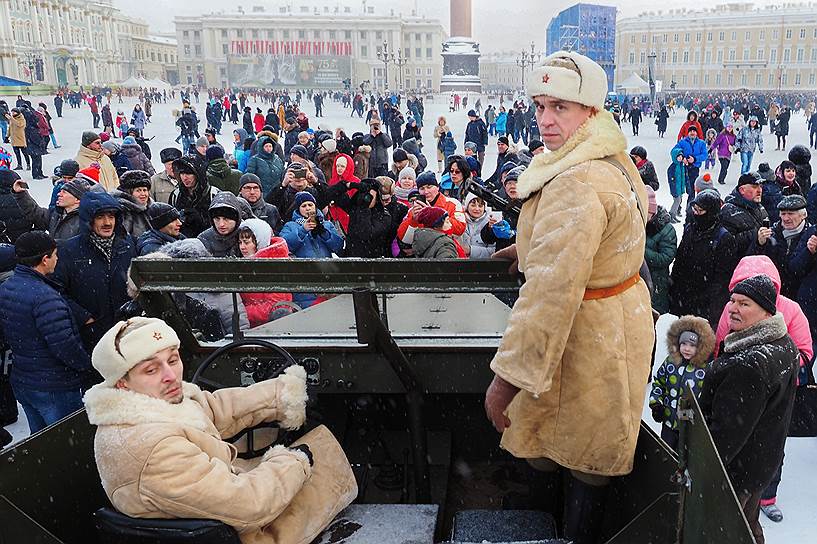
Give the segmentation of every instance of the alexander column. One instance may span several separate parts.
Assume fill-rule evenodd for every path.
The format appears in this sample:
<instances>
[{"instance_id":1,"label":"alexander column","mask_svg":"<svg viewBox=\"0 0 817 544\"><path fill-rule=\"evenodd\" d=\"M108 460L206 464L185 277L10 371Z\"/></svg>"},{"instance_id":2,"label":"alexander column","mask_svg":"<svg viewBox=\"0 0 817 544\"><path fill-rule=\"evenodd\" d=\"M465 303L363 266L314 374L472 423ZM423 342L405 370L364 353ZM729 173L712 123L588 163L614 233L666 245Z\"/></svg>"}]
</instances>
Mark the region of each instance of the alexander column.
<instances>
[{"instance_id":1,"label":"alexander column","mask_svg":"<svg viewBox=\"0 0 817 544\"><path fill-rule=\"evenodd\" d=\"M471 0L450 0L450 38L442 44L443 68L443 74L440 88L441 92L456 91L481 92L481 82L479 76L479 44L472 39L472 7Z\"/></svg>"}]
</instances>

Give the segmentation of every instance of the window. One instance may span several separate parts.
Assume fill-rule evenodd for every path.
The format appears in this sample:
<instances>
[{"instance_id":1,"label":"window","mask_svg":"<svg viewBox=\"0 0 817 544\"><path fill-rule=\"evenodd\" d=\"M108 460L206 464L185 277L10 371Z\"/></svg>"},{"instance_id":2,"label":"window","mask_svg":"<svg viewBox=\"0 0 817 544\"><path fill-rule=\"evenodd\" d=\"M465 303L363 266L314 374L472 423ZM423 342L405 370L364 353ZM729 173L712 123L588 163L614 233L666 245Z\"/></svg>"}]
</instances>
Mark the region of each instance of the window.
<instances>
[{"instance_id":1,"label":"window","mask_svg":"<svg viewBox=\"0 0 817 544\"><path fill-rule=\"evenodd\" d=\"M684 39L685 43L688 43L690 39L690 34L688 31L685 35Z\"/></svg>"},{"instance_id":2,"label":"window","mask_svg":"<svg viewBox=\"0 0 817 544\"><path fill-rule=\"evenodd\" d=\"M187 56L189 56L191 52L190 46L188 45L184 45L184 54Z\"/></svg>"},{"instance_id":3,"label":"window","mask_svg":"<svg viewBox=\"0 0 817 544\"><path fill-rule=\"evenodd\" d=\"M693 86L697 86L698 84L698 75L693 75Z\"/></svg>"},{"instance_id":4,"label":"window","mask_svg":"<svg viewBox=\"0 0 817 544\"><path fill-rule=\"evenodd\" d=\"M678 53L677 51L673 51L672 54L672 62L673 64L677 64L678 60Z\"/></svg>"},{"instance_id":5,"label":"window","mask_svg":"<svg viewBox=\"0 0 817 544\"><path fill-rule=\"evenodd\" d=\"M802 63L804 59L805 51L803 48L798 48L796 58L797 63Z\"/></svg>"},{"instance_id":6,"label":"window","mask_svg":"<svg viewBox=\"0 0 817 544\"><path fill-rule=\"evenodd\" d=\"M329 39L331 40L335 40L337 32L334 30L330 30L329 33Z\"/></svg>"},{"instance_id":7,"label":"window","mask_svg":"<svg viewBox=\"0 0 817 544\"><path fill-rule=\"evenodd\" d=\"M774 31L773 29L773 40L777 40L779 37L779 30L775 29Z\"/></svg>"},{"instance_id":8,"label":"window","mask_svg":"<svg viewBox=\"0 0 817 544\"><path fill-rule=\"evenodd\" d=\"M375 39L377 40L381 40L383 39L383 35L382 31L376 31L375 35Z\"/></svg>"},{"instance_id":9,"label":"window","mask_svg":"<svg viewBox=\"0 0 817 544\"><path fill-rule=\"evenodd\" d=\"M730 49L729 52L729 61L734 61L736 57L736 52L734 49Z\"/></svg>"},{"instance_id":10,"label":"window","mask_svg":"<svg viewBox=\"0 0 817 544\"><path fill-rule=\"evenodd\" d=\"M694 63L697 64L695 65L700 64L700 51L695 51L694 54Z\"/></svg>"},{"instance_id":11,"label":"window","mask_svg":"<svg viewBox=\"0 0 817 544\"><path fill-rule=\"evenodd\" d=\"M704 75L704 84L705 86L709 84L709 75L710 74L706 73Z\"/></svg>"},{"instance_id":12,"label":"window","mask_svg":"<svg viewBox=\"0 0 817 544\"><path fill-rule=\"evenodd\" d=\"M361 30L360 33L360 38L362 39L366 39L367 37L367 31L365 30Z\"/></svg>"},{"instance_id":13,"label":"window","mask_svg":"<svg viewBox=\"0 0 817 544\"><path fill-rule=\"evenodd\" d=\"M749 60L750 54L750 49L748 48L744 48L743 51L743 60Z\"/></svg>"},{"instance_id":14,"label":"window","mask_svg":"<svg viewBox=\"0 0 817 544\"><path fill-rule=\"evenodd\" d=\"M757 73L755 79L755 86L760 87L762 84L762 77L760 73Z\"/></svg>"},{"instance_id":15,"label":"window","mask_svg":"<svg viewBox=\"0 0 817 544\"><path fill-rule=\"evenodd\" d=\"M221 32L221 36L222 38L226 38L228 37L228 33L226 29L222 29Z\"/></svg>"},{"instance_id":16,"label":"window","mask_svg":"<svg viewBox=\"0 0 817 544\"><path fill-rule=\"evenodd\" d=\"M806 29L801 29L800 32L800 39L805 39L806 35Z\"/></svg>"},{"instance_id":17,"label":"window","mask_svg":"<svg viewBox=\"0 0 817 544\"><path fill-rule=\"evenodd\" d=\"M816 77L814 73L811 73L809 76L809 80L808 85L813 87L815 85L815 81Z\"/></svg>"},{"instance_id":18,"label":"window","mask_svg":"<svg viewBox=\"0 0 817 544\"><path fill-rule=\"evenodd\" d=\"M196 56L200 56L202 52L202 49L200 45L195 45L195 54Z\"/></svg>"},{"instance_id":19,"label":"window","mask_svg":"<svg viewBox=\"0 0 817 544\"><path fill-rule=\"evenodd\" d=\"M817 63L817 47L813 47L811 50L811 62L813 63Z\"/></svg>"},{"instance_id":20,"label":"window","mask_svg":"<svg viewBox=\"0 0 817 544\"><path fill-rule=\"evenodd\" d=\"M682 85L684 85L684 87L687 83L687 75L682 75Z\"/></svg>"},{"instance_id":21,"label":"window","mask_svg":"<svg viewBox=\"0 0 817 544\"><path fill-rule=\"evenodd\" d=\"M368 54L368 49L366 45L362 45L361 48L361 57L363 58L367 58Z\"/></svg>"},{"instance_id":22,"label":"window","mask_svg":"<svg viewBox=\"0 0 817 544\"><path fill-rule=\"evenodd\" d=\"M768 77L768 86L773 86L774 82L774 76L771 72Z\"/></svg>"},{"instance_id":23,"label":"window","mask_svg":"<svg viewBox=\"0 0 817 544\"><path fill-rule=\"evenodd\" d=\"M734 77L732 72L729 72L727 75L727 86L731 86L730 87L734 84Z\"/></svg>"},{"instance_id":24,"label":"window","mask_svg":"<svg viewBox=\"0 0 817 544\"><path fill-rule=\"evenodd\" d=\"M815 28L813 32L813 38L816 38L817 40L817 28Z\"/></svg>"},{"instance_id":25,"label":"window","mask_svg":"<svg viewBox=\"0 0 817 544\"><path fill-rule=\"evenodd\" d=\"M791 49L787 48L785 48L783 52L783 62L786 63L790 62L791 58Z\"/></svg>"},{"instance_id":26,"label":"window","mask_svg":"<svg viewBox=\"0 0 817 544\"><path fill-rule=\"evenodd\" d=\"M306 31L304 30L298 30L298 38L301 39L305 39L306 37Z\"/></svg>"},{"instance_id":27,"label":"window","mask_svg":"<svg viewBox=\"0 0 817 544\"><path fill-rule=\"evenodd\" d=\"M748 83L748 76L745 72L741 74L741 85L745 87Z\"/></svg>"},{"instance_id":28,"label":"window","mask_svg":"<svg viewBox=\"0 0 817 544\"><path fill-rule=\"evenodd\" d=\"M320 30L317 30L313 31L313 38L316 39L320 39L321 37L321 32Z\"/></svg>"},{"instance_id":29,"label":"window","mask_svg":"<svg viewBox=\"0 0 817 544\"><path fill-rule=\"evenodd\" d=\"M785 35L785 39L787 40L791 40L792 36L792 31L791 29L787 29Z\"/></svg>"},{"instance_id":30,"label":"window","mask_svg":"<svg viewBox=\"0 0 817 544\"><path fill-rule=\"evenodd\" d=\"M433 73L433 69L430 67L429 66L426 70L426 75L431 76Z\"/></svg>"},{"instance_id":31,"label":"window","mask_svg":"<svg viewBox=\"0 0 817 544\"><path fill-rule=\"evenodd\" d=\"M666 51L662 51L661 54L661 62L662 64L666 64L667 60L667 53Z\"/></svg>"},{"instance_id":32,"label":"window","mask_svg":"<svg viewBox=\"0 0 817 544\"><path fill-rule=\"evenodd\" d=\"M225 55L229 54L228 53L228 45L226 44L222 44L222 53Z\"/></svg>"},{"instance_id":33,"label":"window","mask_svg":"<svg viewBox=\"0 0 817 544\"><path fill-rule=\"evenodd\" d=\"M775 64L777 61L777 49L771 49L770 56L770 62L771 64Z\"/></svg>"},{"instance_id":34,"label":"window","mask_svg":"<svg viewBox=\"0 0 817 544\"><path fill-rule=\"evenodd\" d=\"M674 43L678 43L679 41L679 34L677 33L675 33L673 37L673 41Z\"/></svg>"},{"instance_id":35,"label":"window","mask_svg":"<svg viewBox=\"0 0 817 544\"><path fill-rule=\"evenodd\" d=\"M641 38L641 43L644 44L646 43L646 34L642 34Z\"/></svg>"},{"instance_id":36,"label":"window","mask_svg":"<svg viewBox=\"0 0 817 544\"><path fill-rule=\"evenodd\" d=\"M786 85L787 83L787 74L785 73L783 73L781 79L781 83L782 85Z\"/></svg>"},{"instance_id":37,"label":"window","mask_svg":"<svg viewBox=\"0 0 817 544\"><path fill-rule=\"evenodd\" d=\"M243 37L243 29L237 29L236 32L237 37Z\"/></svg>"},{"instance_id":38,"label":"window","mask_svg":"<svg viewBox=\"0 0 817 544\"><path fill-rule=\"evenodd\" d=\"M344 39L349 40L353 39L352 38L352 31L348 30L344 31Z\"/></svg>"},{"instance_id":39,"label":"window","mask_svg":"<svg viewBox=\"0 0 817 544\"><path fill-rule=\"evenodd\" d=\"M200 39L200 31L196 30L195 32L194 30L194 39Z\"/></svg>"},{"instance_id":40,"label":"window","mask_svg":"<svg viewBox=\"0 0 817 544\"><path fill-rule=\"evenodd\" d=\"M664 33L666 34L663 34L663 40L662 38L663 43L667 43L668 41L668 34Z\"/></svg>"},{"instance_id":41,"label":"window","mask_svg":"<svg viewBox=\"0 0 817 544\"><path fill-rule=\"evenodd\" d=\"M255 29L254 28L251 32L252 38L257 39L258 37L258 31Z\"/></svg>"},{"instance_id":42,"label":"window","mask_svg":"<svg viewBox=\"0 0 817 544\"><path fill-rule=\"evenodd\" d=\"M720 31L719 34L719 41L721 41L721 42L725 40L725 33L724 31Z\"/></svg>"},{"instance_id":43,"label":"window","mask_svg":"<svg viewBox=\"0 0 817 544\"><path fill-rule=\"evenodd\" d=\"M635 63L635 54L634 52L630 52L629 55L629 64L631 64L631 65Z\"/></svg>"},{"instance_id":44,"label":"window","mask_svg":"<svg viewBox=\"0 0 817 544\"><path fill-rule=\"evenodd\" d=\"M290 30L286 29L282 32L284 40L285 39L290 39Z\"/></svg>"},{"instance_id":45,"label":"window","mask_svg":"<svg viewBox=\"0 0 817 544\"><path fill-rule=\"evenodd\" d=\"M751 33L750 31L746 31L745 34L745 41L750 41L751 39Z\"/></svg>"},{"instance_id":46,"label":"window","mask_svg":"<svg viewBox=\"0 0 817 544\"><path fill-rule=\"evenodd\" d=\"M734 42L737 40L737 33L736 31L732 31L731 34L731 41Z\"/></svg>"},{"instance_id":47,"label":"window","mask_svg":"<svg viewBox=\"0 0 817 544\"><path fill-rule=\"evenodd\" d=\"M410 49L409 47L405 47L404 50L404 56L406 59L410 58Z\"/></svg>"},{"instance_id":48,"label":"window","mask_svg":"<svg viewBox=\"0 0 817 544\"><path fill-rule=\"evenodd\" d=\"M420 68L416 68L415 73L416 76L421 76L422 74L422 69Z\"/></svg>"},{"instance_id":49,"label":"window","mask_svg":"<svg viewBox=\"0 0 817 544\"><path fill-rule=\"evenodd\" d=\"M709 50L708 49L705 53L705 64L711 64L712 58L712 52Z\"/></svg>"},{"instance_id":50,"label":"window","mask_svg":"<svg viewBox=\"0 0 817 544\"><path fill-rule=\"evenodd\" d=\"M683 54L683 63L686 64L689 62L689 53L688 51L684 51Z\"/></svg>"},{"instance_id":51,"label":"window","mask_svg":"<svg viewBox=\"0 0 817 544\"><path fill-rule=\"evenodd\" d=\"M418 47L416 48L415 49L415 58L421 58L422 56L422 48Z\"/></svg>"},{"instance_id":52,"label":"window","mask_svg":"<svg viewBox=\"0 0 817 544\"><path fill-rule=\"evenodd\" d=\"M756 54L757 61L758 60L763 60L765 56L765 49L763 48L758 48Z\"/></svg>"},{"instance_id":53,"label":"window","mask_svg":"<svg viewBox=\"0 0 817 544\"><path fill-rule=\"evenodd\" d=\"M713 34L710 30L708 33L707 31L707 41L710 41L710 43L713 39Z\"/></svg>"},{"instance_id":54,"label":"window","mask_svg":"<svg viewBox=\"0 0 817 544\"><path fill-rule=\"evenodd\" d=\"M801 74L799 73L798 72L795 76L795 86L799 86L801 83Z\"/></svg>"},{"instance_id":55,"label":"window","mask_svg":"<svg viewBox=\"0 0 817 544\"><path fill-rule=\"evenodd\" d=\"M431 47L427 47L426 50L426 58L431 59L433 56L433 51Z\"/></svg>"},{"instance_id":56,"label":"window","mask_svg":"<svg viewBox=\"0 0 817 544\"><path fill-rule=\"evenodd\" d=\"M759 38L761 41L765 40L765 30L760 30L759 34Z\"/></svg>"},{"instance_id":57,"label":"window","mask_svg":"<svg viewBox=\"0 0 817 544\"><path fill-rule=\"evenodd\" d=\"M696 43L700 43L702 38L702 34L701 32L697 32L696 35L696 39L695 37Z\"/></svg>"},{"instance_id":58,"label":"window","mask_svg":"<svg viewBox=\"0 0 817 544\"><path fill-rule=\"evenodd\" d=\"M183 38L189 38L189 31L185 30L183 32Z\"/></svg>"},{"instance_id":59,"label":"window","mask_svg":"<svg viewBox=\"0 0 817 544\"><path fill-rule=\"evenodd\" d=\"M630 36L630 44L635 44L635 36L634 34Z\"/></svg>"},{"instance_id":60,"label":"window","mask_svg":"<svg viewBox=\"0 0 817 544\"><path fill-rule=\"evenodd\" d=\"M646 59L646 53L643 51L641 51L640 54L640 63L643 65L645 63Z\"/></svg>"},{"instance_id":61,"label":"window","mask_svg":"<svg viewBox=\"0 0 817 544\"><path fill-rule=\"evenodd\" d=\"M717 63L719 63L719 64L723 62L723 50L718 50L717 55Z\"/></svg>"}]
</instances>

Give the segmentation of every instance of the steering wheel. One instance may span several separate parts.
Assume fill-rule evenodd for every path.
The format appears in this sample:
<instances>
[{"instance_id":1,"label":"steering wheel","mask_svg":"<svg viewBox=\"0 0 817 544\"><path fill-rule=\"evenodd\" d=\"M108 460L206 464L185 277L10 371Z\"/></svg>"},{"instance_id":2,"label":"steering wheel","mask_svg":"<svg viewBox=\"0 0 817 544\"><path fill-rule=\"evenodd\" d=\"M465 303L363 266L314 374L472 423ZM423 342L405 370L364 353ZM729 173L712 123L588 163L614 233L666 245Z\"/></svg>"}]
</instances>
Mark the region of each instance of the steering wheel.
<instances>
[{"instance_id":1,"label":"steering wheel","mask_svg":"<svg viewBox=\"0 0 817 544\"><path fill-rule=\"evenodd\" d=\"M217 388L224 385L201 378L203 374L217 359L235 350L247 346L255 346L264 348L281 356L284 360L283 365L277 365L273 372L255 371L253 375L257 382L278 377L286 368L298 364L291 354L279 346L268 341L257 339L242 339L219 348L206 357L200 364L191 379L191 383L198 385L205 382L209 385ZM268 445L255 450L254 431L266 428L281 429L276 422L264 422L252 427L248 427L232 437L225 439L231 443L235 443L245 436L247 437L247 451L239 453L238 457L245 459L250 459L264 455ZM276 440L272 445L286 441L287 431L281 430Z\"/></svg>"}]
</instances>

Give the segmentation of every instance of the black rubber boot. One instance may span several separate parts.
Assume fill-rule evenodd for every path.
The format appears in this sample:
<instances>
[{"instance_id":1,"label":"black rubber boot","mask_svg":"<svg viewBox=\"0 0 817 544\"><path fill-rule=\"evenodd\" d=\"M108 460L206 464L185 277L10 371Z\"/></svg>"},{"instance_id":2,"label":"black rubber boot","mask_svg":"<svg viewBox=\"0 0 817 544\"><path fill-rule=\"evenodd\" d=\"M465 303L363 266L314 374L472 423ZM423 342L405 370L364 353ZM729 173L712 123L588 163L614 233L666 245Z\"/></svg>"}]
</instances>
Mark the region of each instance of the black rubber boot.
<instances>
[{"instance_id":1,"label":"black rubber boot","mask_svg":"<svg viewBox=\"0 0 817 544\"><path fill-rule=\"evenodd\" d=\"M601 534L609 485L601 486L591 486L570 475L565 492L563 531L563 537L575 544L600 544Z\"/></svg>"},{"instance_id":2,"label":"black rubber boot","mask_svg":"<svg viewBox=\"0 0 817 544\"><path fill-rule=\"evenodd\" d=\"M536 505L535 508L550 514L554 517L557 532L562 525L563 503L563 470L556 470L558 471L546 472L536 471L532 477L530 487L531 491L531 495Z\"/></svg>"}]
</instances>

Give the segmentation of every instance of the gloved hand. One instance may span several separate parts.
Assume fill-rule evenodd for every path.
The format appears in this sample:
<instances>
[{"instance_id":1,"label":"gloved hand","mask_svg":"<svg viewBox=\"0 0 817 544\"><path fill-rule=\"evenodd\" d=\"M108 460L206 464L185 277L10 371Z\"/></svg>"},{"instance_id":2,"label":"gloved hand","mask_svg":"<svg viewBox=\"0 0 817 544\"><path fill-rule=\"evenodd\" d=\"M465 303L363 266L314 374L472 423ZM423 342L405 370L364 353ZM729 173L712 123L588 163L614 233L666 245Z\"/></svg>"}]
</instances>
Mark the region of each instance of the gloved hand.
<instances>
[{"instance_id":1,"label":"gloved hand","mask_svg":"<svg viewBox=\"0 0 817 544\"><path fill-rule=\"evenodd\" d=\"M494 234L498 239L510 239L517 234L511 227L508 221L503 219L503 220L496 223L491 227Z\"/></svg>"},{"instance_id":2,"label":"gloved hand","mask_svg":"<svg viewBox=\"0 0 817 544\"><path fill-rule=\"evenodd\" d=\"M289 449L299 451L303 453L307 456L310 466L310 467L314 466L314 460L312 452L306 444L302 444L290 447Z\"/></svg>"},{"instance_id":3,"label":"gloved hand","mask_svg":"<svg viewBox=\"0 0 817 544\"><path fill-rule=\"evenodd\" d=\"M322 222L318 221L320 222L317 222L315 227L313 228L312 233L315 236L319 236L323 234L326 230Z\"/></svg>"},{"instance_id":4,"label":"gloved hand","mask_svg":"<svg viewBox=\"0 0 817 544\"><path fill-rule=\"evenodd\" d=\"M657 403L650 406L652 412L652 416L655 422L660 423L664 422L666 419L664 411L664 406Z\"/></svg>"}]
</instances>

